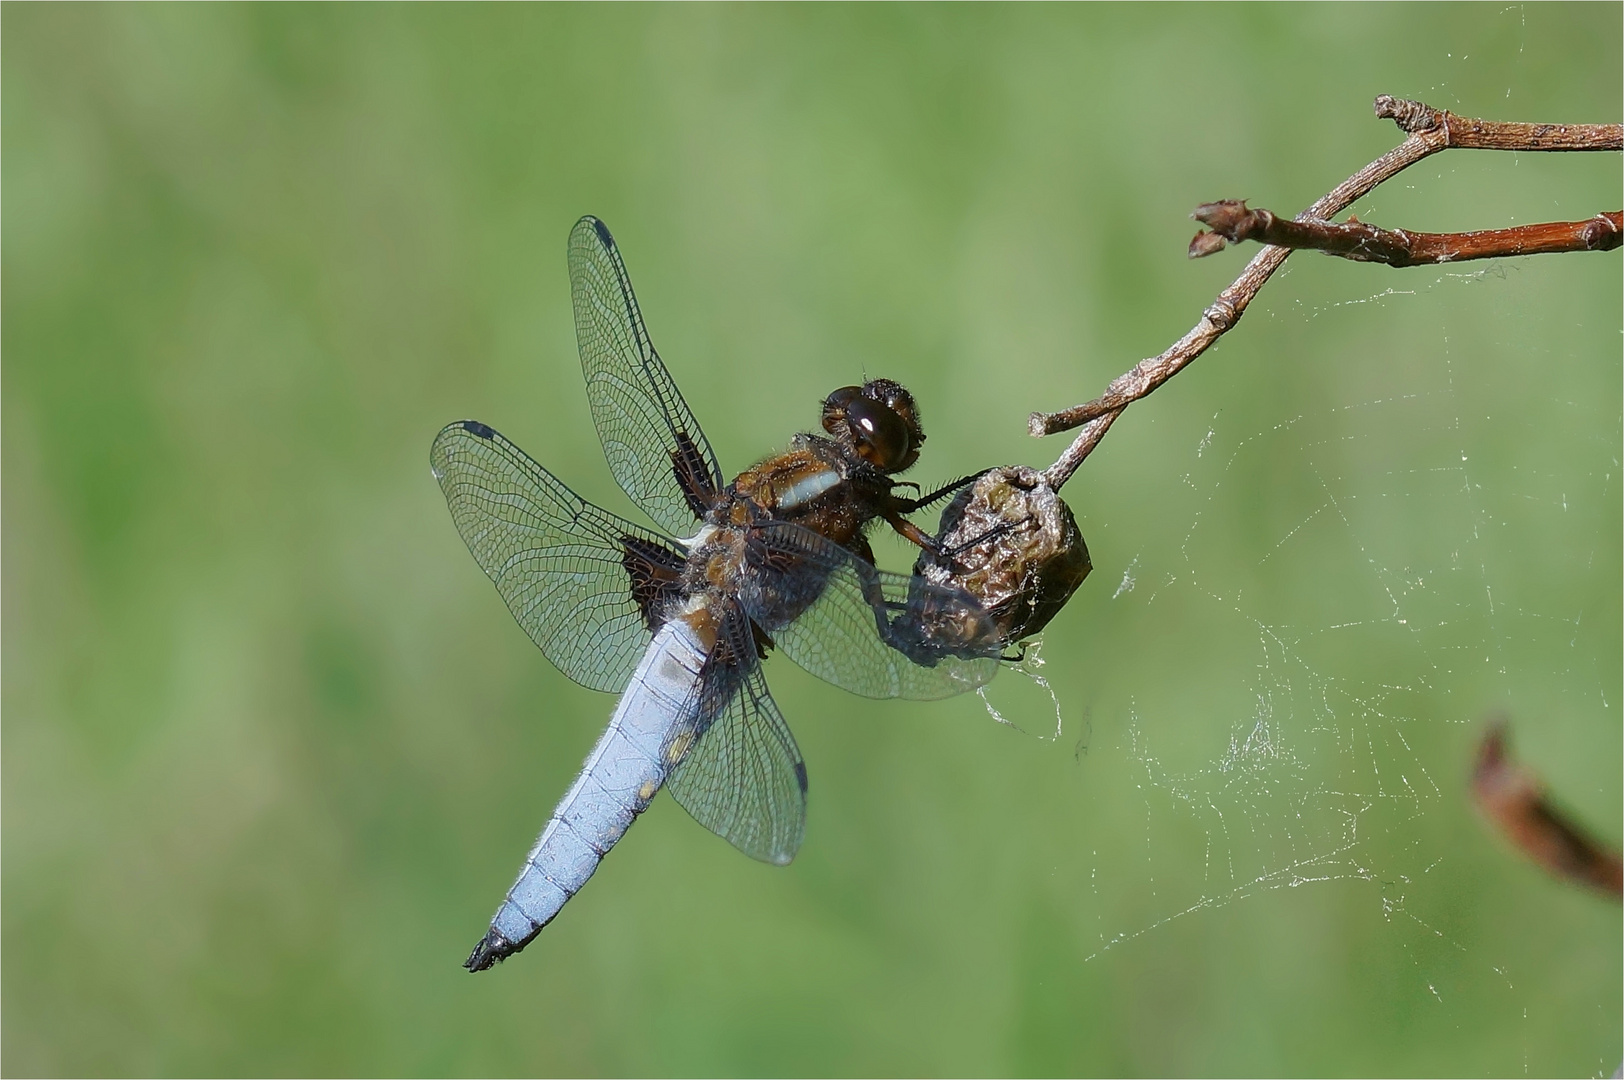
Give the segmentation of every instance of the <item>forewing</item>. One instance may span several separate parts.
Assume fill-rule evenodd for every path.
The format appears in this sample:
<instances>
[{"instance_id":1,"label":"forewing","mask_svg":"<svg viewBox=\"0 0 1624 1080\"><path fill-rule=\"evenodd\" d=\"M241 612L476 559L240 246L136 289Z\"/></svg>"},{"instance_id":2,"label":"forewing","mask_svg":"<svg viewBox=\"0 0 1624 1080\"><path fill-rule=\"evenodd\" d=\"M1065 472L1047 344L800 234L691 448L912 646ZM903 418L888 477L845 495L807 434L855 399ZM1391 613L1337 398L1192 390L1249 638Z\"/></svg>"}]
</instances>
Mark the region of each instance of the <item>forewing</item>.
<instances>
[{"instance_id":1,"label":"forewing","mask_svg":"<svg viewBox=\"0 0 1624 1080\"><path fill-rule=\"evenodd\" d=\"M881 570L818 534L791 523L774 523L754 529L749 548L747 583L740 596L745 608L784 653L807 671L835 685L865 697L929 700L951 696L986 684L996 673L1003 644L985 613L966 592ZM931 625L952 626L953 638L924 636L908 628L920 623L908 615L926 609L936 616Z\"/></svg>"},{"instance_id":2,"label":"forewing","mask_svg":"<svg viewBox=\"0 0 1624 1080\"><path fill-rule=\"evenodd\" d=\"M650 617L638 600L657 606L659 581L649 577L655 568L681 559L663 538L584 501L492 428L476 421L459 421L440 431L431 448L431 467L445 495L457 529L523 629L563 674L591 689L614 692L623 690L652 636Z\"/></svg>"},{"instance_id":3,"label":"forewing","mask_svg":"<svg viewBox=\"0 0 1624 1080\"><path fill-rule=\"evenodd\" d=\"M571 231L568 256L578 343L591 410L611 472L627 495L662 528L676 536L689 535L723 482L715 456L648 336L625 268L609 230L597 218L584 216Z\"/></svg>"},{"instance_id":4,"label":"forewing","mask_svg":"<svg viewBox=\"0 0 1624 1080\"><path fill-rule=\"evenodd\" d=\"M779 865L789 864L799 849L804 833L807 790L806 770L796 742L770 694L742 611L733 624L728 652L745 659L709 665L700 694L709 701L700 712L704 720L693 745L665 783L672 795L698 822L753 858Z\"/></svg>"}]
</instances>

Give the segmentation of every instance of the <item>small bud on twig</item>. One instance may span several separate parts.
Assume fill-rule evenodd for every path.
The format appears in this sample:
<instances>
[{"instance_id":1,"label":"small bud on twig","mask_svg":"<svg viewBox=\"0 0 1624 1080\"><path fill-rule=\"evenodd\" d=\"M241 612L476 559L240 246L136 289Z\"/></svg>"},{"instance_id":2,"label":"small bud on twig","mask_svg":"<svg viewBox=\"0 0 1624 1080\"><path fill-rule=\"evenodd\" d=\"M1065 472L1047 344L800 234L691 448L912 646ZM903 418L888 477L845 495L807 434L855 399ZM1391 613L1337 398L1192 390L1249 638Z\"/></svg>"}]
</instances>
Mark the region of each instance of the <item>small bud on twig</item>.
<instances>
[{"instance_id":1,"label":"small bud on twig","mask_svg":"<svg viewBox=\"0 0 1624 1080\"><path fill-rule=\"evenodd\" d=\"M1200 232L1191 240L1188 250L1188 257L1193 259L1200 258L1213 254L1224 249L1226 245L1224 237L1215 232Z\"/></svg>"}]
</instances>

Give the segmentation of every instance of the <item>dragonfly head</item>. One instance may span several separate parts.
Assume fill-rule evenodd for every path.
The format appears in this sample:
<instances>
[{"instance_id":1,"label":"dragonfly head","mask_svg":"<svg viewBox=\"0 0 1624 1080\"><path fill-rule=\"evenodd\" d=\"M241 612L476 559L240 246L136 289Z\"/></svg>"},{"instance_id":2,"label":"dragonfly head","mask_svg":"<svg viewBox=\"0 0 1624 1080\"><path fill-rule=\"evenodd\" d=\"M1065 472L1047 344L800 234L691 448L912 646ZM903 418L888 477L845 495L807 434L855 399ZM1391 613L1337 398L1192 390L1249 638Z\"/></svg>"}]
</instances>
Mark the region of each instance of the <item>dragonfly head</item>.
<instances>
[{"instance_id":1,"label":"dragonfly head","mask_svg":"<svg viewBox=\"0 0 1624 1080\"><path fill-rule=\"evenodd\" d=\"M886 379L873 379L860 386L845 386L829 394L823 405L822 427L833 437L883 473L903 472L914 464L925 439L912 395L899 383Z\"/></svg>"}]
</instances>

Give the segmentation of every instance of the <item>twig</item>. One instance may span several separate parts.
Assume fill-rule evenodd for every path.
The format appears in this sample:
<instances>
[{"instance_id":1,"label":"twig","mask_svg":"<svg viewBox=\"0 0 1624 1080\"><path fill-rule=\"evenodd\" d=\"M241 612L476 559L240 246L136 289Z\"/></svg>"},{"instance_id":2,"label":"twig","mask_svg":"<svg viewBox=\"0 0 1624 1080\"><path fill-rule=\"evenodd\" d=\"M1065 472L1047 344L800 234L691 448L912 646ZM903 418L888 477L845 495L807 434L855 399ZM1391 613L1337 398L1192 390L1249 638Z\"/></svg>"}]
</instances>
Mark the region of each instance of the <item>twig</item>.
<instances>
[{"instance_id":1,"label":"twig","mask_svg":"<svg viewBox=\"0 0 1624 1080\"><path fill-rule=\"evenodd\" d=\"M1516 848L1556 877L1595 888L1617 900L1624 899L1624 865L1619 852L1596 840L1549 801L1545 787L1533 773L1509 761L1506 723L1502 720L1493 722L1482 740L1472 778L1472 793L1480 810Z\"/></svg>"},{"instance_id":2,"label":"twig","mask_svg":"<svg viewBox=\"0 0 1624 1080\"><path fill-rule=\"evenodd\" d=\"M1344 223L1310 219L1285 220L1265 209L1248 209L1244 201L1226 200L1199 206L1192 216L1214 231L1197 235L1190 245L1190 257L1203 257L1222 249L1225 244L1251 240L1282 247L1318 250L1354 261L1377 262L1397 267L1513 256L1615 249L1624 239L1624 212L1602 213L1584 221L1543 223L1504 229L1456 233L1429 233L1382 229L1351 218Z\"/></svg>"},{"instance_id":3,"label":"twig","mask_svg":"<svg viewBox=\"0 0 1624 1080\"><path fill-rule=\"evenodd\" d=\"M1393 176L1435 152L1451 148L1539 151L1595 151L1624 149L1624 125L1562 125L1492 122L1459 117L1420 103L1382 95L1373 102L1377 117L1393 119L1409 136L1402 144L1364 167L1306 209L1296 220L1327 220ZM1093 450L1125 407L1150 393L1198 357L1239 321L1248 304L1290 253L1289 247L1264 247L1204 313L1195 327L1160 355L1143 360L1111 383L1103 395L1087 403L1051 414L1033 413L1028 424L1031 435L1040 436L1082 427L1070 445L1045 472L1046 480L1058 490Z\"/></svg>"},{"instance_id":4,"label":"twig","mask_svg":"<svg viewBox=\"0 0 1624 1080\"><path fill-rule=\"evenodd\" d=\"M1418 102L1381 95L1374 100L1377 117L1393 119L1401 129L1411 134L1438 133L1444 140L1442 148L1545 151L1600 151L1624 149L1624 128L1616 124L1587 124L1565 125L1488 121L1460 117Z\"/></svg>"}]
</instances>

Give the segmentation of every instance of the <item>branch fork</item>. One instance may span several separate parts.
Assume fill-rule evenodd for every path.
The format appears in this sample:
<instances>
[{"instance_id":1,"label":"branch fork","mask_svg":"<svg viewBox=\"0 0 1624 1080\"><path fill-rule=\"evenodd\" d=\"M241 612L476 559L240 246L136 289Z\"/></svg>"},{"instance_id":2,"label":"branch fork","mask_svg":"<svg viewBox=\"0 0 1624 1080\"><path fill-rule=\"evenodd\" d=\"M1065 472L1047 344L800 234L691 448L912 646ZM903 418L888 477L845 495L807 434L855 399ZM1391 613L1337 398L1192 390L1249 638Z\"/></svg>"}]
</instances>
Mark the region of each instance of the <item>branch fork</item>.
<instances>
[{"instance_id":1,"label":"branch fork","mask_svg":"<svg viewBox=\"0 0 1624 1080\"><path fill-rule=\"evenodd\" d=\"M1624 151L1624 124L1567 125L1489 121L1459 117L1419 102L1382 95L1374 100L1376 116L1392 120L1410 136L1396 148L1361 169L1290 221L1263 209L1251 210L1238 200L1203 204L1194 215L1214 231L1199 234L1190 244L1190 257L1213 255L1228 244L1254 238L1266 245L1204 312L1198 324L1160 355L1145 359L1111 382L1105 393L1092 401L1053 413L1032 413L1028 432L1037 437L1081 427L1068 448L1043 473L1055 490L1069 479L1128 405L1151 393L1204 352L1239 321L1249 303L1295 247L1312 248L1357 261L1381 262L1397 267L1516 255L1616 249L1624 239L1624 214L1614 211L1579 222L1560 222L1470 233L1436 234L1383 229L1356 221L1334 223L1334 216L1399 172L1443 149L1469 149L1555 152Z\"/></svg>"}]
</instances>

